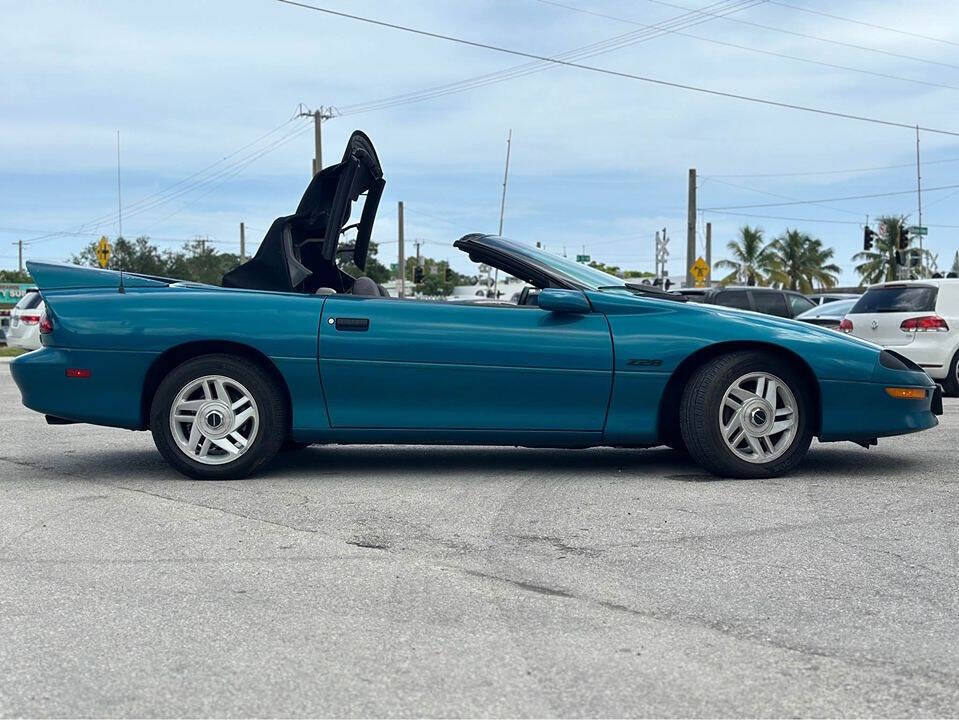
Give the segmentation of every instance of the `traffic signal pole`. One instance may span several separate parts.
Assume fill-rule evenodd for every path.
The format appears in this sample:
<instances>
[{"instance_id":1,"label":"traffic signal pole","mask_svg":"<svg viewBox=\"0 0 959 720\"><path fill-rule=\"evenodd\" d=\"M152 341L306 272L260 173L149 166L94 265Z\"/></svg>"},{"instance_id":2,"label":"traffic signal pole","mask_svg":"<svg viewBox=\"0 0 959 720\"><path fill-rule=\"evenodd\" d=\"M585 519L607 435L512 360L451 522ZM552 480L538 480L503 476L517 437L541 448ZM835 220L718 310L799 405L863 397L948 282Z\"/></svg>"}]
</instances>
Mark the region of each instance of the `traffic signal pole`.
<instances>
[{"instance_id":1,"label":"traffic signal pole","mask_svg":"<svg viewBox=\"0 0 959 720\"><path fill-rule=\"evenodd\" d=\"M695 168L689 169L688 184L687 232L686 265L686 276L685 287L693 287L695 283L692 270L692 264L696 257L696 212L697 206L696 183L697 176Z\"/></svg>"}]
</instances>

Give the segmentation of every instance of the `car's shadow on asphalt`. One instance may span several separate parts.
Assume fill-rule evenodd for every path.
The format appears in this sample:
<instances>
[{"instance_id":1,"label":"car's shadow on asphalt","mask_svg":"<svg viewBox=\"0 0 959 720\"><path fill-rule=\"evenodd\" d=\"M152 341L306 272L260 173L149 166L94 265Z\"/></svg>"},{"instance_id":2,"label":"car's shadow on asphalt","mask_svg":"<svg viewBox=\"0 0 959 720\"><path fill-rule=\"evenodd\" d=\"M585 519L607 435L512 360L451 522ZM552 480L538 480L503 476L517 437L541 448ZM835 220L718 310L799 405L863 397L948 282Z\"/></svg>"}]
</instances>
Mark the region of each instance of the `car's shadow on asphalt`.
<instances>
[{"instance_id":1,"label":"car's shadow on asphalt","mask_svg":"<svg viewBox=\"0 0 959 720\"><path fill-rule=\"evenodd\" d=\"M599 474L631 479L638 477L685 481L736 481L707 474L685 454L663 447L647 449L594 448L581 450L498 447L398 446L324 446L320 445L293 452L284 452L259 473L264 477L301 477L320 474L324 476L405 477L429 478L438 474L524 475L547 474L561 481ZM883 478L914 472L931 463L927 460L891 451L866 450L851 443L821 445L817 443L793 475L806 479L817 478L840 480L850 476Z\"/></svg>"},{"instance_id":2,"label":"car's shadow on asphalt","mask_svg":"<svg viewBox=\"0 0 959 720\"><path fill-rule=\"evenodd\" d=\"M446 480L459 473L469 477L547 477L559 483L600 475L607 479L630 480L640 479L697 482L740 482L707 474L686 455L664 447L645 449L594 448L586 449L548 449L505 447L346 445L314 445L300 450L283 452L254 475L252 479L268 479L272 482L316 478L386 482L397 479L431 482L441 475ZM842 481L848 478L884 480L940 469L935 459L895 450L863 449L851 443L822 444L814 443L805 461L789 476L804 480ZM94 476L104 479L128 478L165 480L182 479L154 450L81 450L45 459L43 451L35 454L27 464L44 471L60 472L69 476Z\"/></svg>"}]
</instances>

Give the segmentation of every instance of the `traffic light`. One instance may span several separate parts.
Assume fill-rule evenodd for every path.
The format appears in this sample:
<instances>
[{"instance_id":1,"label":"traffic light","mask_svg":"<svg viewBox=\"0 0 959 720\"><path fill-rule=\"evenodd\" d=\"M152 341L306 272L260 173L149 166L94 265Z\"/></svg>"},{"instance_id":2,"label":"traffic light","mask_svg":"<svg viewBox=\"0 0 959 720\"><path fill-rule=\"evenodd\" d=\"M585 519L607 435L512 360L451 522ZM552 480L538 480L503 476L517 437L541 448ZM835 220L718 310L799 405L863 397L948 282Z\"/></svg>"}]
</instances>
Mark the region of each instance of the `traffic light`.
<instances>
[{"instance_id":1,"label":"traffic light","mask_svg":"<svg viewBox=\"0 0 959 720\"><path fill-rule=\"evenodd\" d=\"M663 284L664 290L668 291L672 285L674 283L668 278L669 277L665 278Z\"/></svg>"},{"instance_id":2,"label":"traffic light","mask_svg":"<svg viewBox=\"0 0 959 720\"><path fill-rule=\"evenodd\" d=\"M875 242L876 234L872 229L867 226L864 229L863 246L863 250L867 251L871 250Z\"/></svg>"},{"instance_id":3,"label":"traffic light","mask_svg":"<svg viewBox=\"0 0 959 720\"><path fill-rule=\"evenodd\" d=\"M906 227L900 224L899 228L898 241L897 247L901 250L905 250L909 247L910 241L908 230Z\"/></svg>"},{"instance_id":4,"label":"traffic light","mask_svg":"<svg viewBox=\"0 0 959 720\"><path fill-rule=\"evenodd\" d=\"M423 282L424 276L424 270L422 266L415 266L414 271L414 284L418 284Z\"/></svg>"},{"instance_id":5,"label":"traffic light","mask_svg":"<svg viewBox=\"0 0 959 720\"><path fill-rule=\"evenodd\" d=\"M898 250L895 252L895 256L896 264L899 266L905 267L908 261L908 257L906 252L902 250Z\"/></svg>"},{"instance_id":6,"label":"traffic light","mask_svg":"<svg viewBox=\"0 0 959 720\"><path fill-rule=\"evenodd\" d=\"M919 248L914 248L909 251L908 256L909 268L919 268L921 265L921 254Z\"/></svg>"},{"instance_id":7,"label":"traffic light","mask_svg":"<svg viewBox=\"0 0 959 720\"><path fill-rule=\"evenodd\" d=\"M451 268L447 267L446 266L444 275L445 281L448 283L453 281L453 272Z\"/></svg>"}]
</instances>

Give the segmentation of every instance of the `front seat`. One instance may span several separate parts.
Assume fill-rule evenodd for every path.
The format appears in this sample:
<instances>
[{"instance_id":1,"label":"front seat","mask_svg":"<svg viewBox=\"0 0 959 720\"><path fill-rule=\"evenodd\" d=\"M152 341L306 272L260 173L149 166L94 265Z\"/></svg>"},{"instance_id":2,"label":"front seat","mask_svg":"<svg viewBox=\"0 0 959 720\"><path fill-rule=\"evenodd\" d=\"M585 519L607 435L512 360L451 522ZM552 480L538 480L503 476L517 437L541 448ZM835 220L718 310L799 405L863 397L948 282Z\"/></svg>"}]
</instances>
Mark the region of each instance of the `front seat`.
<instances>
[{"instance_id":1,"label":"front seat","mask_svg":"<svg viewBox=\"0 0 959 720\"><path fill-rule=\"evenodd\" d=\"M381 297L380 287L372 280L364 275L355 279L354 283L351 290L351 294L358 296L364 296Z\"/></svg>"}]
</instances>

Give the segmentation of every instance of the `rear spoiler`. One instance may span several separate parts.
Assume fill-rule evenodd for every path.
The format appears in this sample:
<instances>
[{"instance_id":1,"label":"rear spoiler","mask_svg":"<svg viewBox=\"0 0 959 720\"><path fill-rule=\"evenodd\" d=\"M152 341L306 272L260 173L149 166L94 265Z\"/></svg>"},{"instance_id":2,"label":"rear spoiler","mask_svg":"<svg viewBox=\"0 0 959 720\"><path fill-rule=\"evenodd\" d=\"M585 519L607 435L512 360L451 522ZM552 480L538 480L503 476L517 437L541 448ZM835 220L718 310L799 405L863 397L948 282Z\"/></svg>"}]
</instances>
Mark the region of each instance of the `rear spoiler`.
<instances>
[{"instance_id":1,"label":"rear spoiler","mask_svg":"<svg viewBox=\"0 0 959 720\"><path fill-rule=\"evenodd\" d=\"M111 288L132 287L162 287L178 281L169 279L104 269L84 267L71 264L28 261L26 267L41 293L52 291Z\"/></svg>"}]
</instances>

